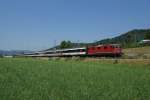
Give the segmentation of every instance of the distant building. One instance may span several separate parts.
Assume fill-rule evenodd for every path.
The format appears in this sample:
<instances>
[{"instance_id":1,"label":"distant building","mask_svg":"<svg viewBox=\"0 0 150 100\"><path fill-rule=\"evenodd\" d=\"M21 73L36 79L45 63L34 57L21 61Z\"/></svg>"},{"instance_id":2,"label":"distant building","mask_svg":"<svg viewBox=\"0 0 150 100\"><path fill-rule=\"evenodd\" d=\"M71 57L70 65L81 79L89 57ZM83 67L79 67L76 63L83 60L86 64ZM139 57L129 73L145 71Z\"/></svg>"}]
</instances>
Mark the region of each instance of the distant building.
<instances>
[{"instance_id":1,"label":"distant building","mask_svg":"<svg viewBox=\"0 0 150 100\"><path fill-rule=\"evenodd\" d=\"M138 43L142 44L146 44L150 45L150 40L142 40Z\"/></svg>"},{"instance_id":2,"label":"distant building","mask_svg":"<svg viewBox=\"0 0 150 100\"><path fill-rule=\"evenodd\" d=\"M2 57L9 58L13 58L13 56L4 56Z\"/></svg>"}]
</instances>

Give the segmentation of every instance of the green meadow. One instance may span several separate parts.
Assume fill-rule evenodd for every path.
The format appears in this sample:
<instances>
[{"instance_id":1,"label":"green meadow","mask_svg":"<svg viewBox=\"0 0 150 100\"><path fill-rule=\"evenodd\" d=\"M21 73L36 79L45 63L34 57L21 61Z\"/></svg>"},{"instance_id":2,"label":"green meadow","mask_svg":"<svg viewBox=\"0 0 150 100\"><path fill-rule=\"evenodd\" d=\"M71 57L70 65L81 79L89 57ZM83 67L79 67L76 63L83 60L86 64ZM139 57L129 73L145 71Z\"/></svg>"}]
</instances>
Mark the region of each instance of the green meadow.
<instances>
[{"instance_id":1,"label":"green meadow","mask_svg":"<svg viewBox=\"0 0 150 100\"><path fill-rule=\"evenodd\" d=\"M0 100L150 100L150 65L122 64L113 64L100 62L96 62L88 61L88 62L68 60L45 60L18 58L1 58L0 61Z\"/></svg>"}]
</instances>

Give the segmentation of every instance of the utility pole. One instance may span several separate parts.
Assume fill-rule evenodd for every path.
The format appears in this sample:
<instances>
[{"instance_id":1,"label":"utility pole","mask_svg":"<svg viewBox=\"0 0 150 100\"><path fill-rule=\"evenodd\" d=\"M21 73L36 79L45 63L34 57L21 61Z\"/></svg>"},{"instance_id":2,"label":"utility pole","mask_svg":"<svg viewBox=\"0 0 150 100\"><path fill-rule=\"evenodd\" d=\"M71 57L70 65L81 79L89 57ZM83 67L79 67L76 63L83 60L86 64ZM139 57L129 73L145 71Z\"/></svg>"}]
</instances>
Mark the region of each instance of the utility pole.
<instances>
[{"instance_id":1,"label":"utility pole","mask_svg":"<svg viewBox=\"0 0 150 100\"><path fill-rule=\"evenodd\" d=\"M135 44L133 44L137 46L137 40L136 33L134 39L135 37Z\"/></svg>"},{"instance_id":2,"label":"utility pole","mask_svg":"<svg viewBox=\"0 0 150 100\"><path fill-rule=\"evenodd\" d=\"M77 47L79 47L79 42L81 41L77 40Z\"/></svg>"},{"instance_id":3,"label":"utility pole","mask_svg":"<svg viewBox=\"0 0 150 100\"><path fill-rule=\"evenodd\" d=\"M56 40L54 40L54 50L56 50Z\"/></svg>"},{"instance_id":4,"label":"utility pole","mask_svg":"<svg viewBox=\"0 0 150 100\"><path fill-rule=\"evenodd\" d=\"M134 39L135 37L135 44L137 42L136 37L136 33Z\"/></svg>"}]
</instances>

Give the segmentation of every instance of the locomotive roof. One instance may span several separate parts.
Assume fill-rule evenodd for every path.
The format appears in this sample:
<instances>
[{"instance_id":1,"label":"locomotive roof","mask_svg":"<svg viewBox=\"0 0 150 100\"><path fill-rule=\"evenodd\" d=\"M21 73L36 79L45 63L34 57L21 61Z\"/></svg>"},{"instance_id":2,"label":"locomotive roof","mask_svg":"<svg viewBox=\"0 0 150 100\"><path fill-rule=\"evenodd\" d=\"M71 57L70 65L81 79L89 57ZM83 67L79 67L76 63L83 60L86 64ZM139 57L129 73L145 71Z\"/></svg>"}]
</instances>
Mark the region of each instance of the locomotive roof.
<instances>
[{"instance_id":1,"label":"locomotive roof","mask_svg":"<svg viewBox=\"0 0 150 100\"><path fill-rule=\"evenodd\" d=\"M90 46L88 47L94 47L105 46L109 45L116 46L120 46L120 44L102 44L102 45Z\"/></svg>"}]
</instances>

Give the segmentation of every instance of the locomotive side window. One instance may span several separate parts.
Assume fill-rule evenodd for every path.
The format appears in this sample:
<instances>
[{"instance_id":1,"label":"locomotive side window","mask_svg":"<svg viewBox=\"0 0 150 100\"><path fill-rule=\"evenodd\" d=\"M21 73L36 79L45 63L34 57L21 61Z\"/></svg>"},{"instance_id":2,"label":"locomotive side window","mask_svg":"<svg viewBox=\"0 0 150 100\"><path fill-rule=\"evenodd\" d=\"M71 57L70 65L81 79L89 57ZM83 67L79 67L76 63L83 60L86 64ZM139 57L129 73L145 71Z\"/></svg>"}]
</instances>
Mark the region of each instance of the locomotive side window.
<instances>
[{"instance_id":1,"label":"locomotive side window","mask_svg":"<svg viewBox=\"0 0 150 100\"><path fill-rule=\"evenodd\" d=\"M98 47L98 49L101 49L101 47Z\"/></svg>"},{"instance_id":2,"label":"locomotive side window","mask_svg":"<svg viewBox=\"0 0 150 100\"><path fill-rule=\"evenodd\" d=\"M95 50L94 46L93 48L92 46L92 50Z\"/></svg>"},{"instance_id":3,"label":"locomotive side window","mask_svg":"<svg viewBox=\"0 0 150 100\"><path fill-rule=\"evenodd\" d=\"M104 46L104 49L107 49L107 46Z\"/></svg>"}]
</instances>

